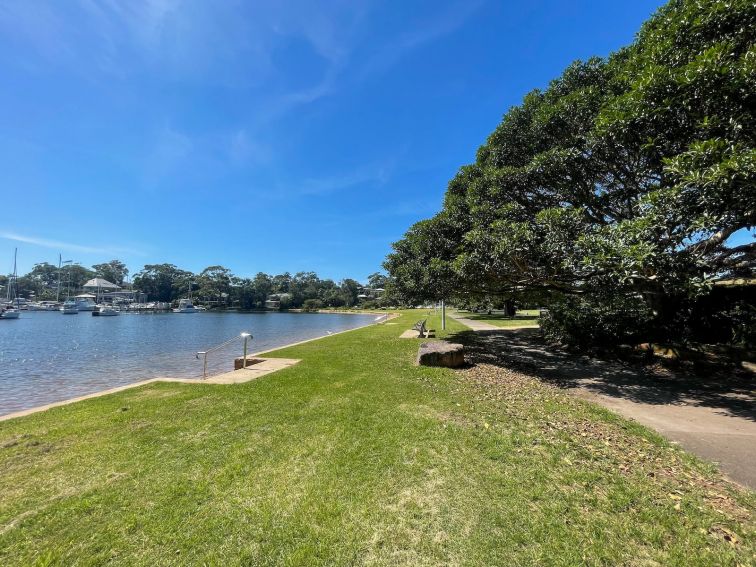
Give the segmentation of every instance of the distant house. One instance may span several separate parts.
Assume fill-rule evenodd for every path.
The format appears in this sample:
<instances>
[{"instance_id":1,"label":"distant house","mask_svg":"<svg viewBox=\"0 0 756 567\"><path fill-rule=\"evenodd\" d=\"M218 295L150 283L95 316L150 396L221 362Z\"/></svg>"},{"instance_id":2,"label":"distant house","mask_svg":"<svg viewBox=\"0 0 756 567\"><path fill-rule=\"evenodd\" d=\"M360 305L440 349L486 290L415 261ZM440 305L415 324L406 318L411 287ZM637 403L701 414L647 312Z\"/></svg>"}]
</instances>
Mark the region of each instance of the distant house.
<instances>
[{"instance_id":1,"label":"distant house","mask_svg":"<svg viewBox=\"0 0 756 567\"><path fill-rule=\"evenodd\" d=\"M103 278L96 277L86 282L83 286L84 290L97 292L98 291L118 291L122 289L121 287L108 281Z\"/></svg>"},{"instance_id":2,"label":"distant house","mask_svg":"<svg viewBox=\"0 0 756 567\"><path fill-rule=\"evenodd\" d=\"M375 288L363 287L359 289L358 297L357 295L358 300L363 301L379 298L384 292L384 288Z\"/></svg>"},{"instance_id":3,"label":"distant house","mask_svg":"<svg viewBox=\"0 0 756 567\"><path fill-rule=\"evenodd\" d=\"M291 294L285 293L279 294L272 294L267 297L265 304L265 308L271 310L279 310L281 307L281 301L286 302L291 296Z\"/></svg>"},{"instance_id":4,"label":"distant house","mask_svg":"<svg viewBox=\"0 0 756 567\"><path fill-rule=\"evenodd\" d=\"M88 281L82 286L84 290L93 293L97 302L118 303L124 302L143 301L146 299L146 295L132 289L126 289L103 278L97 277Z\"/></svg>"}]
</instances>

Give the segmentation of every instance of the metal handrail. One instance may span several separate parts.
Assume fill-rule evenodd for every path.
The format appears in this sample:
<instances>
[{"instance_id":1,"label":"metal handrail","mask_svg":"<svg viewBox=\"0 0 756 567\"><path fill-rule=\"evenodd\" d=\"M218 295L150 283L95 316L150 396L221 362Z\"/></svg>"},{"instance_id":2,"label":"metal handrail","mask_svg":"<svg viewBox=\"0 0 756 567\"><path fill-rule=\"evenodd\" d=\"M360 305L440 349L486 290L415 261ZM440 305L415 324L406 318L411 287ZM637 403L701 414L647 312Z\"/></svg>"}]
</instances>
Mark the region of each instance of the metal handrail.
<instances>
[{"instance_id":1,"label":"metal handrail","mask_svg":"<svg viewBox=\"0 0 756 567\"><path fill-rule=\"evenodd\" d=\"M244 352L243 367L246 368L247 356L247 341L253 337L249 332L243 332L238 336L234 337L216 346L210 348L204 351L197 351L196 358L199 359L201 354L203 357L203 378L207 378L207 358L208 354L224 348L239 339L244 339Z\"/></svg>"}]
</instances>

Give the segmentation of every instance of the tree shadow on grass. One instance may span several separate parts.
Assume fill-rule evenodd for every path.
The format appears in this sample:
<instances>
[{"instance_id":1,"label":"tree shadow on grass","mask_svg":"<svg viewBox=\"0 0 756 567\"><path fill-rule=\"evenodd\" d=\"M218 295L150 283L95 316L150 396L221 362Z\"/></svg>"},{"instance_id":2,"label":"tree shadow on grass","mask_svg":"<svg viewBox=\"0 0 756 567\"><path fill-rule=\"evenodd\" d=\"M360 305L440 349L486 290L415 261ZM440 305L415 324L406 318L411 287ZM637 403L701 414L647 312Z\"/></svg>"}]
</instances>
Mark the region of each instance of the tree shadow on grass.
<instances>
[{"instance_id":1,"label":"tree shadow on grass","mask_svg":"<svg viewBox=\"0 0 756 567\"><path fill-rule=\"evenodd\" d=\"M693 405L718 409L721 414L738 416L756 422L756 398L753 375L745 371L733 368L710 370L705 374L638 366L621 362L576 355L546 343L541 336L539 329L494 330L492 331L462 331L447 338L465 345L469 361L474 364L486 363L525 373L566 389L579 388L601 395L654 405Z\"/></svg>"}]
</instances>

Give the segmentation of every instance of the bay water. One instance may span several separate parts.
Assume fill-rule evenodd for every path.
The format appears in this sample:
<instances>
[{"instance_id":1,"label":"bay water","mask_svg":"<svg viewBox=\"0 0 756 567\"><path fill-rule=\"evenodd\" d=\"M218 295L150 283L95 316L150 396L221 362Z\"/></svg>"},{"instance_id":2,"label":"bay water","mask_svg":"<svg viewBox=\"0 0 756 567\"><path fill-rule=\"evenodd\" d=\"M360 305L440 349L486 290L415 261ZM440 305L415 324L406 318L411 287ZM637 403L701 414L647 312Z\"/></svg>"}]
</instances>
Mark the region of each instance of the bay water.
<instances>
[{"instance_id":1,"label":"bay water","mask_svg":"<svg viewBox=\"0 0 756 567\"><path fill-rule=\"evenodd\" d=\"M124 313L115 317L93 317L90 311L68 316L58 312L24 311L18 320L0 320L0 415L155 377L197 378L202 376L203 360L195 355L248 331L253 337L248 344L248 353L259 352L288 344L367 325L375 321L377 315L355 314L290 313L235 313L205 312L189 314L165 313ZM233 370L233 357L242 355L243 341L239 338L226 347L208 355L209 375Z\"/></svg>"}]
</instances>

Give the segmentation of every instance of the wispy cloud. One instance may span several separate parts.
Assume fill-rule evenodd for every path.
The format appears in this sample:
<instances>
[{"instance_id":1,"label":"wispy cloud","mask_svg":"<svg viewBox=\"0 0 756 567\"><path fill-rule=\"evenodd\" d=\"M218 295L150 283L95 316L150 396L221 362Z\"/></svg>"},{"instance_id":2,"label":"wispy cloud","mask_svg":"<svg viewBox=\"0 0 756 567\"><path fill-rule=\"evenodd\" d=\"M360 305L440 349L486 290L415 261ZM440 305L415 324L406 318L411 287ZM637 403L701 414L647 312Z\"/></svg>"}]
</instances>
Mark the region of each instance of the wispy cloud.
<instances>
[{"instance_id":1,"label":"wispy cloud","mask_svg":"<svg viewBox=\"0 0 756 567\"><path fill-rule=\"evenodd\" d=\"M268 115L269 118L277 117L299 106L309 104L331 95L337 94L345 85L359 83L386 72L412 51L452 33L461 27L478 10L485 0L472 0L461 2L441 11L418 27L394 37L387 38L377 44L377 48L368 57L350 61L354 52L359 50L361 42L354 38L339 49L333 49L333 38L323 32L323 27L313 43L317 47L325 42L332 46L330 51L325 51L330 63L320 81L310 87L285 93L278 97Z\"/></svg>"},{"instance_id":2,"label":"wispy cloud","mask_svg":"<svg viewBox=\"0 0 756 567\"><path fill-rule=\"evenodd\" d=\"M104 247L98 247L78 244L56 240L24 235L12 232L2 231L0 237L7 240L34 245L52 249L91 254L109 254L116 255L120 254L139 255L145 255L140 251L129 248L113 247L108 246Z\"/></svg>"},{"instance_id":3,"label":"wispy cloud","mask_svg":"<svg viewBox=\"0 0 756 567\"><path fill-rule=\"evenodd\" d=\"M365 184L380 184L385 182L387 178L387 173L385 169L373 170L358 170L328 177L312 178L305 179L299 192L305 195L323 195Z\"/></svg>"},{"instance_id":4,"label":"wispy cloud","mask_svg":"<svg viewBox=\"0 0 756 567\"><path fill-rule=\"evenodd\" d=\"M389 181L397 164L397 158L393 157L378 164L370 164L329 176L315 177L306 178L299 186L298 193L304 195L314 195L321 196L356 187L363 186L373 187L383 185Z\"/></svg>"},{"instance_id":5,"label":"wispy cloud","mask_svg":"<svg viewBox=\"0 0 756 567\"><path fill-rule=\"evenodd\" d=\"M153 73L163 79L257 88L255 106L261 109L259 119L268 122L293 110L337 93L346 85L361 81L386 71L411 51L455 31L478 9L483 0L460 1L423 18L411 29L393 36L369 37L365 32L372 11L381 8L367 0L352 0L348 2L313 3L308 0L290 0L279 2L205 2L201 0L71 0L67 2L31 2L24 0L9 0L0 4L0 47L13 54L12 63L42 68L52 66L96 80L109 81L114 76L122 78L135 74ZM322 73L311 85L293 87L278 55L293 40L304 40L323 61Z\"/></svg>"},{"instance_id":6,"label":"wispy cloud","mask_svg":"<svg viewBox=\"0 0 756 567\"><path fill-rule=\"evenodd\" d=\"M422 25L414 28L382 44L356 73L357 81L362 81L385 72L397 63L411 51L441 38L457 30L478 10L485 0L471 0L458 3L440 11Z\"/></svg>"},{"instance_id":7,"label":"wispy cloud","mask_svg":"<svg viewBox=\"0 0 756 567\"><path fill-rule=\"evenodd\" d=\"M245 128L240 128L233 133L230 138L229 149L229 154L232 161L237 164L247 165L268 162L271 158L271 151L269 147L253 138Z\"/></svg>"}]
</instances>

